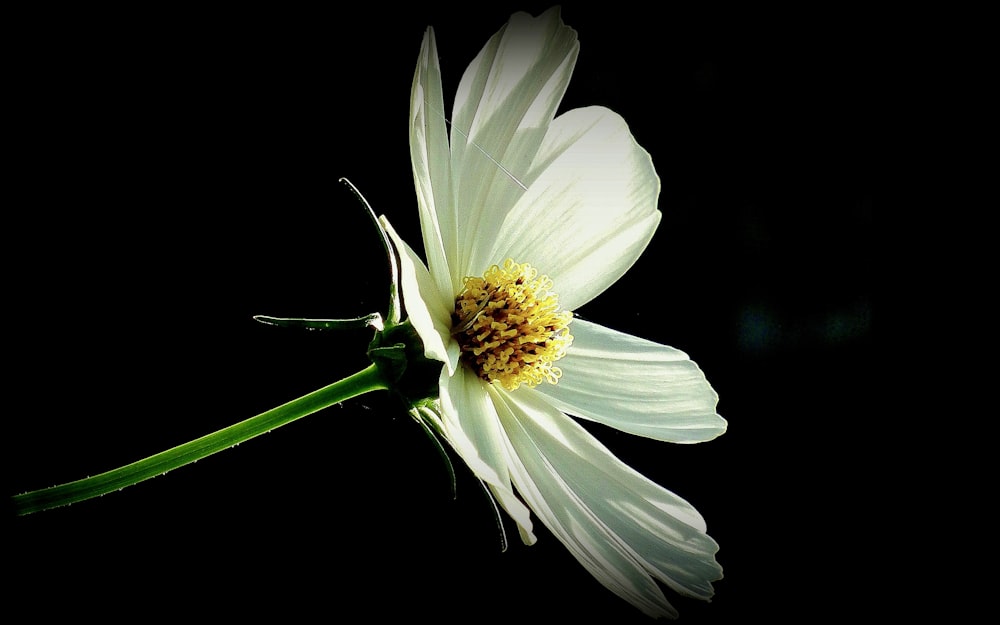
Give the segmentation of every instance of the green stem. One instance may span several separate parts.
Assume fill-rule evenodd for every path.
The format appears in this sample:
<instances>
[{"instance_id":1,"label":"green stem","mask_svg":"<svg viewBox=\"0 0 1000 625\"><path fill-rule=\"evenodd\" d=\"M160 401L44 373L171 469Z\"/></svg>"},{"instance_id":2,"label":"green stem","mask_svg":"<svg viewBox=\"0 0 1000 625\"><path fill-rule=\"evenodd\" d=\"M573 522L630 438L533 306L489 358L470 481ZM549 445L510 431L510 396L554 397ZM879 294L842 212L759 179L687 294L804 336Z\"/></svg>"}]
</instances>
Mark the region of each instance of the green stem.
<instances>
[{"instance_id":1,"label":"green stem","mask_svg":"<svg viewBox=\"0 0 1000 625\"><path fill-rule=\"evenodd\" d=\"M388 389L388 385L374 364L346 378L241 422L127 465L87 478L14 496L14 509L19 516L81 501L116 491L198 460L325 408L371 391Z\"/></svg>"}]
</instances>

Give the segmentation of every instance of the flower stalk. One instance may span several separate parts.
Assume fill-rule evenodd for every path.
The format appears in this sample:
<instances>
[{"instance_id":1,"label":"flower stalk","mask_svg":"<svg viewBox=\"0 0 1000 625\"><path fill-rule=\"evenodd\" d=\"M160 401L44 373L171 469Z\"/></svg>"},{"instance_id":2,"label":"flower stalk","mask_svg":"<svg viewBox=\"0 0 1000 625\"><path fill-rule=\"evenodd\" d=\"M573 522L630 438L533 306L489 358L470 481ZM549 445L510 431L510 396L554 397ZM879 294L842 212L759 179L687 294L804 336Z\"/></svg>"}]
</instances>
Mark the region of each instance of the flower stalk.
<instances>
[{"instance_id":1,"label":"flower stalk","mask_svg":"<svg viewBox=\"0 0 1000 625\"><path fill-rule=\"evenodd\" d=\"M375 390L386 390L388 386L380 370L374 364L352 375L246 420L124 466L93 476L67 483L24 493L13 497L16 515L24 515L74 503L110 493L181 467L226 449L325 408Z\"/></svg>"},{"instance_id":2,"label":"flower stalk","mask_svg":"<svg viewBox=\"0 0 1000 625\"><path fill-rule=\"evenodd\" d=\"M405 371L420 370L422 347L416 348L409 344L416 336L406 323L400 323L401 311L398 283L399 269L394 247L368 202L349 180L341 178L363 206L375 226L388 259L390 274L390 288L388 308L385 318L378 312L350 319L321 319L289 318L258 315L253 319L268 325L305 330L341 330L374 329L375 335L367 351L372 364L357 373L246 420L127 465L93 476L59 485L23 493L12 498L15 512L19 516L67 505L113 492L199 460L325 408L375 390L395 390L407 397L426 397L432 395L432 391L401 383Z\"/></svg>"}]
</instances>

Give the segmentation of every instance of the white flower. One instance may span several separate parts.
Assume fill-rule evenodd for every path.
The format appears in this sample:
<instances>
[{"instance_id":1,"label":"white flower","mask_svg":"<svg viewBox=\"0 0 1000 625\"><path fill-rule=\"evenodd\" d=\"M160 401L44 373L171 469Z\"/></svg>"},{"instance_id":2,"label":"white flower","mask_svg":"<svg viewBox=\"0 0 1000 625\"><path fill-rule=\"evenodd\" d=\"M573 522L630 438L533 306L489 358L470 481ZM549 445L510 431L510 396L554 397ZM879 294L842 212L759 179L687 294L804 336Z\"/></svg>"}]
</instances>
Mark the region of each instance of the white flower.
<instances>
[{"instance_id":1,"label":"white flower","mask_svg":"<svg viewBox=\"0 0 1000 625\"><path fill-rule=\"evenodd\" d=\"M651 616L677 616L655 579L683 595L709 600L721 571L703 518L690 504L626 466L570 416L596 421L632 434L678 443L703 442L724 433L727 424L716 412L717 396L698 367L681 351L571 317L570 312L602 293L629 269L645 248L659 222L659 181L648 154L636 143L623 119L608 109L591 107L555 114L573 70L579 47L576 35L553 9L536 18L519 12L488 42L461 78L450 121L446 119L434 32L429 28L423 42L411 94L411 154L427 264L381 219L400 253L402 294L409 318L424 344L426 357L442 362L439 406L423 414L486 485L515 522L525 543L533 543L532 512L602 584Z\"/></svg>"}]
</instances>

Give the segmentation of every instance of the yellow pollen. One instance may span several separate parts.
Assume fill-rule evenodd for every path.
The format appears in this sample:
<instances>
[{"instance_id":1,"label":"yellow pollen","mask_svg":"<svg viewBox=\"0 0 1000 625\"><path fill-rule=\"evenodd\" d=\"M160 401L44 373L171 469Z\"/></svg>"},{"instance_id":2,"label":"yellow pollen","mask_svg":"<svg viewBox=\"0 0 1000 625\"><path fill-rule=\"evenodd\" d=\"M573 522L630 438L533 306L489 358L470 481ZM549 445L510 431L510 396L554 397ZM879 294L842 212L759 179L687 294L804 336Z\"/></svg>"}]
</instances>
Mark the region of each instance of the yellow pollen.
<instances>
[{"instance_id":1,"label":"yellow pollen","mask_svg":"<svg viewBox=\"0 0 1000 625\"><path fill-rule=\"evenodd\" d=\"M493 265L481 277L466 277L463 289L456 298L452 333L461 346L461 359L484 380L499 383L509 390L515 390L523 384L533 387L544 381L555 385L563 373L553 364L564 356L573 339L568 329L573 313L559 310L557 295L551 292L552 281L527 264L519 264L508 258L502 266Z\"/></svg>"}]
</instances>

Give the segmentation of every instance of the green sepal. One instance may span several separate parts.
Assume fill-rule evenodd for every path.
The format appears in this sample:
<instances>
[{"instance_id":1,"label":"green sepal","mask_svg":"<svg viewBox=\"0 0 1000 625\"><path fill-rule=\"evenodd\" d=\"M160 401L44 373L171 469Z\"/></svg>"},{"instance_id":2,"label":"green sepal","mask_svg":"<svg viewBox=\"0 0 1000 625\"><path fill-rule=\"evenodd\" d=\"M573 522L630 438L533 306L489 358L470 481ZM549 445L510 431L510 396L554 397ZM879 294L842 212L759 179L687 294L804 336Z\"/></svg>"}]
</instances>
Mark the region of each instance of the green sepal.
<instances>
[{"instance_id":1,"label":"green sepal","mask_svg":"<svg viewBox=\"0 0 1000 625\"><path fill-rule=\"evenodd\" d=\"M439 379L443 363L425 357L423 344L412 324L408 320L401 323L387 327L382 331L376 333L368 348L368 356L379 369L385 379L390 381L395 391L402 396L408 405L415 405L426 400L437 399L439 395Z\"/></svg>"},{"instance_id":2,"label":"green sepal","mask_svg":"<svg viewBox=\"0 0 1000 625\"><path fill-rule=\"evenodd\" d=\"M476 479L482 492L489 503L493 514L493 518L498 530L499 535L500 551L506 552L508 545L507 537L502 518L501 512L496 500L489 488L488 484L483 479Z\"/></svg>"},{"instance_id":3,"label":"green sepal","mask_svg":"<svg viewBox=\"0 0 1000 625\"><path fill-rule=\"evenodd\" d=\"M425 402L410 408L410 414L424 432L435 448L445 467L449 479L450 491L452 499L457 499L457 477L454 466L443 441L444 437L439 430L439 422L440 418L437 414L438 409L434 406L434 402Z\"/></svg>"},{"instance_id":4,"label":"green sepal","mask_svg":"<svg viewBox=\"0 0 1000 625\"><path fill-rule=\"evenodd\" d=\"M385 321L387 325L394 325L400 322L402 314L402 310L399 285L399 263L396 251L388 235L371 206L357 188L346 178L340 178L339 181L347 185L352 192L365 208L366 212L378 231L383 248L386 254L390 272L389 301Z\"/></svg>"},{"instance_id":5,"label":"green sepal","mask_svg":"<svg viewBox=\"0 0 1000 625\"><path fill-rule=\"evenodd\" d=\"M280 327L298 328L312 330L339 330L362 329L371 327L381 331L384 326L381 314L376 312L368 315L350 319L322 319L288 318L273 317L265 315L255 315L254 319L259 322Z\"/></svg>"}]
</instances>

